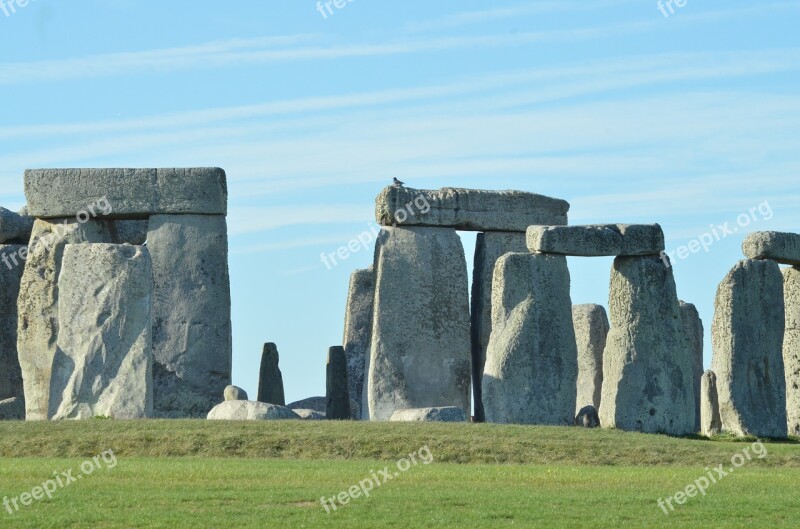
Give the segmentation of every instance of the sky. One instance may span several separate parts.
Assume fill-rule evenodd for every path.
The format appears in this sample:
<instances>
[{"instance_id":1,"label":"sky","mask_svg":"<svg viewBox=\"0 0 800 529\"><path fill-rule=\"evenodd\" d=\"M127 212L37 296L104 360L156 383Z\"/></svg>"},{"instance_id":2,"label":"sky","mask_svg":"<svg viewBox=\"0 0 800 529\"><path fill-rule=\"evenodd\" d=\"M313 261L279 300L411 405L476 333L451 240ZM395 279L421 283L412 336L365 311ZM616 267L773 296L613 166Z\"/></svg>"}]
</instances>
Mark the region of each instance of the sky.
<instances>
[{"instance_id":1,"label":"sky","mask_svg":"<svg viewBox=\"0 0 800 529\"><path fill-rule=\"evenodd\" d=\"M26 167L223 167L228 177L233 336L233 382L255 397L262 344L275 341L279 348L287 401L324 394L327 347L341 344L349 274L371 264L372 248L366 246L332 267L320 259L374 228L374 199L394 176L417 188L519 189L565 199L571 203L570 223L660 223L665 231L680 298L697 305L706 328L706 368L711 360L710 330L716 286L741 256L741 240L746 233L759 230L800 231L800 34L797 30L800 1L667 2L622 0L387 2L356 0L327 8L313 0L214 2L206 1L34 0L10 7L5 0L0 15L0 205L16 210L24 204L23 172ZM570 259L572 302L607 304L611 258ZM461 234L470 268L475 234Z\"/></svg>"}]
</instances>

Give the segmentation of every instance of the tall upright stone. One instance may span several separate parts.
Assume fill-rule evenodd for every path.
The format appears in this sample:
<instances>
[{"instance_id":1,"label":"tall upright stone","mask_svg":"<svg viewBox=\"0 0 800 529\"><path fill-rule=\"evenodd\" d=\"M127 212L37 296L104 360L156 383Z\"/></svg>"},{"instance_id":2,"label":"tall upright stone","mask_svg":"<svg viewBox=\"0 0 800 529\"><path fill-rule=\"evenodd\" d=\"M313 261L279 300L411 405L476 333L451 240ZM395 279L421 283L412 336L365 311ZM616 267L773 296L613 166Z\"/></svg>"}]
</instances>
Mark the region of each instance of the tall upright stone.
<instances>
[{"instance_id":1,"label":"tall upright stone","mask_svg":"<svg viewBox=\"0 0 800 529\"><path fill-rule=\"evenodd\" d=\"M712 330L713 356L712 368L717 377L720 411L724 431L736 435L781 438L787 436L786 397L786 384L783 357L783 343L785 319L783 280L779 265L773 261L760 261L747 259L736 264L718 286Z\"/></svg>"},{"instance_id":2,"label":"tall upright stone","mask_svg":"<svg viewBox=\"0 0 800 529\"><path fill-rule=\"evenodd\" d=\"M603 376L603 355L610 326L605 308L600 305L590 304L572 306L572 315L577 347L578 370L577 387L576 412L591 404L595 409L599 409L601 401Z\"/></svg>"},{"instance_id":3,"label":"tall upright stone","mask_svg":"<svg viewBox=\"0 0 800 529\"><path fill-rule=\"evenodd\" d=\"M19 245L5 245L0 245L0 401L12 398L20 398L24 397L22 374L17 353L17 302L21 280L24 269L24 263L19 254L27 254L27 246Z\"/></svg>"},{"instance_id":4,"label":"tall upright stone","mask_svg":"<svg viewBox=\"0 0 800 529\"><path fill-rule=\"evenodd\" d=\"M110 243L119 244L131 242L123 238L136 230L119 229L121 223L127 224L139 221L112 221L92 220L82 222L72 219L35 220L19 290L17 343L18 355L23 377L27 420L49 420L55 411L50 406L50 386L58 336L58 282L64 248L67 244L94 243Z\"/></svg>"},{"instance_id":5,"label":"tall upright stone","mask_svg":"<svg viewBox=\"0 0 800 529\"><path fill-rule=\"evenodd\" d=\"M154 289L153 341L154 353L154 413L157 418L205 418L231 381L232 348L231 327L231 307L226 218L220 215L155 215L150 218L148 241L153 263Z\"/></svg>"},{"instance_id":6,"label":"tall upright stone","mask_svg":"<svg viewBox=\"0 0 800 529\"><path fill-rule=\"evenodd\" d=\"M345 316L343 344L347 361L347 371L348 387L350 398L356 405L352 418L358 420L369 420L368 392L367 388L369 364L369 354L371 338L375 284L375 278L374 267L361 270L356 270L351 274Z\"/></svg>"},{"instance_id":7,"label":"tall upright stone","mask_svg":"<svg viewBox=\"0 0 800 529\"><path fill-rule=\"evenodd\" d=\"M53 364L50 392L50 401L54 419L89 419L99 415L120 419L137 419L151 416L153 407L152 377L152 274L150 258L146 248L138 246L106 244L69 244L64 248L62 271L58 280L58 336L56 353Z\"/></svg>"},{"instance_id":8,"label":"tall upright stone","mask_svg":"<svg viewBox=\"0 0 800 529\"><path fill-rule=\"evenodd\" d=\"M261 402L285 406L285 400L283 380L281 371L279 367L279 355L276 343L266 343L263 349L260 369L260 373L258 391L258 401Z\"/></svg>"},{"instance_id":9,"label":"tall upright stone","mask_svg":"<svg viewBox=\"0 0 800 529\"><path fill-rule=\"evenodd\" d=\"M510 252L519 253L527 252L525 234L517 232L485 232L477 235L473 272L473 281L471 293L471 333L472 355L472 381L475 422L485 422L485 417L482 396L482 383L486 354L492 330L491 308L492 300L492 279L497 260L503 255Z\"/></svg>"},{"instance_id":10,"label":"tall upright stone","mask_svg":"<svg viewBox=\"0 0 800 529\"><path fill-rule=\"evenodd\" d=\"M703 353L704 331L703 324L695 305L680 301L681 314L683 327L692 356L692 376L695 400L696 418L695 431L700 431L700 426L701 378L703 375Z\"/></svg>"},{"instance_id":11,"label":"tall upright stone","mask_svg":"<svg viewBox=\"0 0 800 529\"><path fill-rule=\"evenodd\" d=\"M712 371L708 370L701 376L701 409L700 413L701 419L701 426L699 431L705 436L708 437L719 434L722 430L722 423L720 415L716 374Z\"/></svg>"},{"instance_id":12,"label":"tall upright stone","mask_svg":"<svg viewBox=\"0 0 800 529\"><path fill-rule=\"evenodd\" d=\"M368 393L371 420L388 420L397 409L456 406L470 414L470 325L467 270L462 243L455 230L448 228L415 227L411 228L386 228L378 238L376 250L376 286L373 324L371 338Z\"/></svg>"},{"instance_id":13,"label":"tall upright stone","mask_svg":"<svg viewBox=\"0 0 800 529\"><path fill-rule=\"evenodd\" d=\"M345 354L344 348L340 346L329 347L326 369L326 418L329 420L347 420L351 418L350 409L351 407L348 389L347 370L347 360Z\"/></svg>"},{"instance_id":14,"label":"tall upright stone","mask_svg":"<svg viewBox=\"0 0 800 529\"><path fill-rule=\"evenodd\" d=\"M611 326L603 358L604 366L603 389L599 413L602 427L633 431L682 435L693 433L695 425L694 389L692 379L692 356L686 340L672 269L665 266L658 256L616 257L612 268L609 301L609 313Z\"/></svg>"},{"instance_id":15,"label":"tall upright stone","mask_svg":"<svg viewBox=\"0 0 800 529\"><path fill-rule=\"evenodd\" d=\"M784 269L785 322L785 333L783 347L783 352L786 386L787 416L789 435L800 436L800 266Z\"/></svg>"},{"instance_id":16,"label":"tall upright stone","mask_svg":"<svg viewBox=\"0 0 800 529\"><path fill-rule=\"evenodd\" d=\"M487 352L483 381L483 401L487 422L498 423L569 425L573 423L576 405L577 349L572 319L572 305L570 297L570 278L565 256L513 253L505 255L498 260L494 271L492 294L492 333Z\"/></svg>"}]
</instances>

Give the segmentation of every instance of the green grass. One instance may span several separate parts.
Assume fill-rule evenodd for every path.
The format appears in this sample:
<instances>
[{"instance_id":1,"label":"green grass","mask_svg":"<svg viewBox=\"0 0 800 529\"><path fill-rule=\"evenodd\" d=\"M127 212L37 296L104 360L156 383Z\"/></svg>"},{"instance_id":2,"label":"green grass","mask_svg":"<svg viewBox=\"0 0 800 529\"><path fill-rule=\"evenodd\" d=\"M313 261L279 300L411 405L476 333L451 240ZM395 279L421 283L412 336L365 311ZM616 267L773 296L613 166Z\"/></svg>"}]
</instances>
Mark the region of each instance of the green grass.
<instances>
[{"instance_id":1,"label":"green grass","mask_svg":"<svg viewBox=\"0 0 800 529\"><path fill-rule=\"evenodd\" d=\"M768 456L753 460L710 488L706 496L691 498L668 516L657 506L657 499L669 497L704 475L708 466L730 465L731 457L750 445L728 439L683 439L609 431L521 426L305 422L217 423L201 421L91 421L80 422L0 424L0 497L16 497L52 477L54 471L78 470L84 460L112 448L117 458L116 468L100 470L12 515L0 510L0 528L209 528L446 527L451 528L540 527L796 527L800 514L800 443L767 443ZM420 464L328 515L319 500L346 490L386 466L396 472L396 461L427 444L434 459L430 465Z\"/></svg>"}]
</instances>

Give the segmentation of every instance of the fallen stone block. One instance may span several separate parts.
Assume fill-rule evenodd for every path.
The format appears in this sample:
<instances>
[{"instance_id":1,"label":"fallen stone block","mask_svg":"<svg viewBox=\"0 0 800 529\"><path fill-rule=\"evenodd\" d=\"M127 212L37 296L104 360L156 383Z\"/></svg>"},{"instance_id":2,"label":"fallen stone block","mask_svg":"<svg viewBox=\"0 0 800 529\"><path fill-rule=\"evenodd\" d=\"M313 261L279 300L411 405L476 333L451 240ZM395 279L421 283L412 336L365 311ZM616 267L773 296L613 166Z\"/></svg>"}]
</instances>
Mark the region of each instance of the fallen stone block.
<instances>
[{"instance_id":1,"label":"fallen stone block","mask_svg":"<svg viewBox=\"0 0 800 529\"><path fill-rule=\"evenodd\" d=\"M386 228L378 239L376 251L376 287L368 391L371 420L389 420L395 410L438 406L454 406L470 411L470 325L467 271L462 243L455 230L448 228L416 227L412 228Z\"/></svg>"},{"instance_id":2,"label":"fallen stone block","mask_svg":"<svg viewBox=\"0 0 800 529\"><path fill-rule=\"evenodd\" d=\"M512 254L505 255L498 260L494 273L492 297L492 333L487 353L483 379L483 400L487 423L496 423L558 425L567 426L573 424L576 406L577 348L572 319L572 305L570 297L570 278L565 257L545 254Z\"/></svg>"},{"instance_id":3,"label":"fallen stone block","mask_svg":"<svg viewBox=\"0 0 800 529\"><path fill-rule=\"evenodd\" d=\"M717 292L712 330L713 356L712 369L716 375L721 419L724 431L737 436L753 435L759 437L783 438L787 436L786 393L783 347L785 316L782 274L777 263L773 261L743 260L736 264L719 285Z\"/></svg>"},{"instance_id":4,"label":"fallen stone block","mask_svg":"<svg viewBox=\"0 0 800 529\"><path fill-rule=\"evenodd\" d=\"M573 305L572 316L578 355L578 368L576 408L580 410L589 405L596 409L600 406L602 393L603 371L603 355L610 326L605 308L595 304Z\"/></svg>"},{"instance_id":5,"label":"fallen stone block","mask_svg":"<svg viewBox=\"0 0 800 529\"><path fill-rule=\"evenodd\" d=\"M800 234L780 232L775 232L766 231L750 233L745 237L742 247L744 255L750 259L762 260L767 259L776 261L779 263L795 266L800 264Z\"/></svg>"},{"instance_id":6,"label":"fallen stone block","mask_svg":"<svg viewBox=\"0 0 800 529\"><path fill-rule=\"evenodd\" d=\"M485 422L482 392L482 382L487 349L491 335L492 327L491 313L493 274L498 259L507 253L527 253L524 233L512 232L486 232L477 234L474 262L471 308L472 379L474 409L473 414L476 422Z\"/></svg>"},{"instance_id":7,"label":"fallen stone block","mask_svg":"<svg viewBox=\"0 0 800 529\"><path fill-rule=\"evenodd\" d=\"M467 422L466 416L461 408L453 407L434 407L431 408L396 410L391 416L390 421L397 422Z\"/></svg>"},{"instance_id":8,"label":"fallen stone block","mask_svg":"<svg viewBox=\"0 0 800 529\"><path fill-rule=\"evenodd\" d=\"M637 225L611 224L609 225L557 226L531 225L527 230L527 246L530 251L536 253L546 253L575 256L625 256L656 255L665 249L664 235L660 225Z\"/></svg>"},{"instance_id":9,"label":"fallen stone block","mask_svg":"<svg viewBox=\"0 0 800 529\"><path fill-rule=\"evenodd\" d=\"M72 217L82 212L97 218L126 218L141 217L158 214L186 214L227 215L227 188L225 171L217 168L114 169L105 169L34 169L25 171L25 190L29 215L39 218Z\"/></svg>"},{"instance_id":10,"label":"fallen stone block","mask_svg":"<svg viewBox=\"0 0 800 529\"><path fill-rule=\"evenodd\" d=\"M234 401L225 401L211 409L207 416L207 420L246 421L271 420L281 420L300 419L300 416L288 408L272 404L253 401L236 400Z\"/></svg>"},{"instance_id":11,"label":"fallen stone block","mask_svg":"<svg viewBox=\"0 0 800 529\"><path fill-rule=\"evenodd\" d=\"M376 200L376 221L383 226L422 226L450 228L473 231L492 231L525 232L528 226L536 224L553 225L566 225L569 205L566 201L532 193L516 191L491 191L450 188L435 190L421 190L397 186L389 186L380 193Z\"/></svg>"},{"instance_id":12,"label":"fallen stone block","mask_svg":"<svg viewBox=\"0 0 800 529\"><path fill-rule=\"evenodd\" d=\"M89 419L100 416L122 419L139 419L152 416L153 397L152 376L152 274L150 257L146 248L137 246L105 244L67 244L64 250L62 270L58 280L58 332L57 349L53 363L50 399L54 419Z\"/></svg>"},{"instance_id":13,"label":"fallen stone block","mask_svg":"<svg viewBox=\"0 0 800 529\"><path fill-rule=\"evenodd\" d=\"M311 397L287 404L287 407L293 410L304 409L308 409L323 413L326 413L327 399L323 396L318 396L316 397Z\"/></svg>"},{"instance_id":14,"label":"fallen stone block","mask_svg":"<svg viewBox=\"0 0 800 529\"><path fill-rule=\"evenodd\" d=\"M609 314L611 327L603 357L604 367L603 387L599 414L602 427L647 433L661 433L671 435L687 435L695 432L695 404L692 377L692 356L683 327L678 297L671 268L666 268L658 256L616 257L612 268L609 299Z\"/></svg>"},{"instance_id":15,"label":"fallen stone block","mask_svg":"<svg viewBox=\"0 0 800 529\"><path fill-rule=\"evenodd\" d=\"M315 410L305 409L292 409L301 419L306 420L326 420L326 414Z\"/></svg>"}]
</instances>

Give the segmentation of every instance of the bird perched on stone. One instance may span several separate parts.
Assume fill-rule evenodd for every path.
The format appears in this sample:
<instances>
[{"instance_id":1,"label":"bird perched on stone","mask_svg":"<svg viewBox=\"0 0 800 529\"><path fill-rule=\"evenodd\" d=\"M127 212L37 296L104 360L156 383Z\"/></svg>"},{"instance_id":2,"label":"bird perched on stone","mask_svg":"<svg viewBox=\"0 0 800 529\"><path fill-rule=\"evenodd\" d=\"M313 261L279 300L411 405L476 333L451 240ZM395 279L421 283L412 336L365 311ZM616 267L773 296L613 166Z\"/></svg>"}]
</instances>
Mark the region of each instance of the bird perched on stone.
<instances>
[{"instance_id":1,"label":"bird perched on stone","mask_svg":"<svg viewBox=\"0 0 800 529\"><path fill-rule=\"evenodd\" d=\"M400 181L395 176L393 179L394 186L398 187L402 187L404 186L404 182Z\"/></svg>"}]
</instances>

